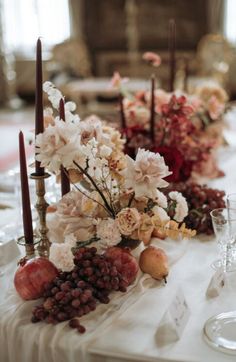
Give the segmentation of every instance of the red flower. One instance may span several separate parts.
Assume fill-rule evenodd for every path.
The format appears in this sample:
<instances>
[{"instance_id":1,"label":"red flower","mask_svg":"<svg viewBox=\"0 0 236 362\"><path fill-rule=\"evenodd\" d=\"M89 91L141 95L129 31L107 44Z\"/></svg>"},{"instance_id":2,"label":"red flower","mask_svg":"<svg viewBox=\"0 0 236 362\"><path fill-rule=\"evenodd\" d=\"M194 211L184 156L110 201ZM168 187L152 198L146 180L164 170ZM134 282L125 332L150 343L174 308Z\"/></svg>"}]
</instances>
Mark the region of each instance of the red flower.
<instances>
[{"instance_id":1,"label":"red flower","mask_svg":"<svg viewBox=\"0 0 236 362\"><path fill-rule=\"evenodd\" d=\"M192 169L192 163L188 161L185 161L183 156L178 149L174 147L164 146L161 146L157 147L153 147L152 151L155 152L159 153L160 155L164 157L165 161L169 168L172 173L172 174L166 177L165 180L169 182L175 182L184 181L188 179L190 177Z\"/></svg>"}]
</instances>

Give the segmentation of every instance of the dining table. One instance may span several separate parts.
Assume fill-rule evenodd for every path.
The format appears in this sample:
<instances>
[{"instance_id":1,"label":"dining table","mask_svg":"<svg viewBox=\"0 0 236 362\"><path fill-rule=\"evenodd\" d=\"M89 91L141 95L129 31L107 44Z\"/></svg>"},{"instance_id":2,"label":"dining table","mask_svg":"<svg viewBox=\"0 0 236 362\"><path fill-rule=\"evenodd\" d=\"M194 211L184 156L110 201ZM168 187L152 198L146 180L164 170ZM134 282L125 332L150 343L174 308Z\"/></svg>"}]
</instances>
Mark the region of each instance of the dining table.
<instances>
[{"instance_id":1,"label":"dining table","mask_svg":"<svg viewBox=\"0 0 236 362\"><path fill-rule=\"evenodd\" d=\"M41 322L35 324L31 323L32 308L40 301L23 301L17 293L14 287L14 275L17 268L17 262L24 253L24 249L16 244L15 239L21 235L19 205L15 190L7 190L0 193L0 202L10 207L0 208L0 226L2 231L6 230L3 240L4 248L0 245L0 270L2 274L0 278L0 362L100 362L153 361L162 362L166 361L177 362L233 362L236 358L236 354L223 352L218 348L208 344L204 335L204 326L207 320L217 314L236 310L236 271L228 272L226 276L226 283L218 295L210 296L207 292L210 282L216 271L212 268L212 264L219 256L215 236L198 235L193 238L173 241L169 239L163 240L153 239L152 243L164 249L168 257L170 270L167 278L167 282L154 280L150 276L139 271L136 281L128 287L127 293L117 292L112 293L110 304L99 304L96 310L81 318L81 322L86 328L86 333L80 334L68 326L68 322L63 322L56 325L52 325ZM230 124L231 128L227 128L225 134L226 144L219 148L217 156L220 167L225 173L224 177L208 181L208 185L225 191L226 194L236 192L236 128L233 124L236 112L231 112ZM190 312L182 332L178 334L168 318L168 313L175 297L181 291ZM137 258L141 249L137 249L134 254Z\"/></svg>"}]
</instances>

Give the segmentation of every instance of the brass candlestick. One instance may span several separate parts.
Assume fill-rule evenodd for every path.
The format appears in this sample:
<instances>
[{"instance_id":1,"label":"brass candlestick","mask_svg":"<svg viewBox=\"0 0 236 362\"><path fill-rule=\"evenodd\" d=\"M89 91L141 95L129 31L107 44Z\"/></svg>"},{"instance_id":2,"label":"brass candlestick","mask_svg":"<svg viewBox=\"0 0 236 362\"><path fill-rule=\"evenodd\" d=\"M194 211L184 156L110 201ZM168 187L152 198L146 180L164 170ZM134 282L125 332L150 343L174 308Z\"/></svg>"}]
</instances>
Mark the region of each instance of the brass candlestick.
<instances>
[{"instance_id":1,"label":"brass candlestick","mask_svg":"<svg viewBox=\"0 0 236 362\"><path fill-rule=\"evenodd\" d=\"M17 238L17 244L18 244L25 247L26 259L31 259L35 257L35 245L39 243L40 241L40 239L35 237L34 238L32 243L26 243L25 237L24 236Z\"/></svg>"},{"instance_id":2,"label":"brass candlestick","mask_svg":"<svg viewBox=\"0 0 236 362\"><path fill-rule=\"evenodd\" d=\"M35 206L37 210L39 216L39 220L40 226L39 225L40 239L39 244L37 248L38 252L38 253L41 257L45 257L48 258L49 256L50 246L50 242L47 236L48 229L46 225L46 211L48 206L49 206L45 199L45 179L51 176L47 172L42 175L38 175L34 173L29 176L36 181L36 189L37 201Z\"/></svg>"}]
</instances>

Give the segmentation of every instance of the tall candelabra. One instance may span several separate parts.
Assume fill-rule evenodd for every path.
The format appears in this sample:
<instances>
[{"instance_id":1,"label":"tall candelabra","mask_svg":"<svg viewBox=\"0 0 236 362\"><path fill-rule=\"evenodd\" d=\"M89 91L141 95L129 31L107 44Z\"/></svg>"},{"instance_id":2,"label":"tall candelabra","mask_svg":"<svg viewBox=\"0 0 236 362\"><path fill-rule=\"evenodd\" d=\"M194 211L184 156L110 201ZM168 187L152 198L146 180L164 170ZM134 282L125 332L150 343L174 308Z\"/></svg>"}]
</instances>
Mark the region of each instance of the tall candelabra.
<instances>
[{"instance_id":1,"label":"tall candelabra","mask_svg":"<svg viewBox=\"0 0 236 362\"><path fill-rule=\"evenodd\" d=\"M44 175L38 175L34 173L32 174L31 175L31 179L34 179L36 183L36 191L37 199L35 207L36 207L39 217L39 224L40 240L37 248L39 256L48 258L49 256L50 246L50 242L47 236L48 229L46 223L46 211L48 206L49 206L45 199L45 179L51 176L47 173L42 174Z\"/></svg>"}]
</instances>

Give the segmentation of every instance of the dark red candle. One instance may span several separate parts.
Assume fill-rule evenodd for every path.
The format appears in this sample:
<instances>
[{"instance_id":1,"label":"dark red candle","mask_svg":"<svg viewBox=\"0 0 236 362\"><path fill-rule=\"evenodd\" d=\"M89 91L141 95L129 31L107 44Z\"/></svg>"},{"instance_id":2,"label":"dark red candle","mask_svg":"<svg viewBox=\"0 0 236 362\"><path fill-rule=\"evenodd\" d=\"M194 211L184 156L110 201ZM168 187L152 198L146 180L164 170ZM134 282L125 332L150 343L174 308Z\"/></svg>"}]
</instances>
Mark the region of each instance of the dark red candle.
<instances>
[{"instance_id":1,"label":"dark red candle","mask_svg":"<svg viewBox=\"0 0 236 362\"><path fill-rule=\"evenodd\" d=\"M184 83L183 88L185 92L188 92L188 85L189 69L189 63L187 58L185 58L184 61Z\"/></svg>"},{"instance_id":2,"label":"dark red candle","mask_svg":"<svg viewBox=\"0 0 236 362\"><path fill-rule=\"evenodd\" d=\"M152 75L151 80L151 91L150 108L150 134L152 142L156 141L155 140L155 77L156 76Z\"/></svg>"},{"instance_id":3,"label":"dark red candle","mask_svg":"<svg viewBox=\"0 0 236 362\"><path fill-rule=\"evenodd\" d=\"M39 38L37 42L36 53L36 81L35 102L35 138L40 132L41 134L44 130L44 126L43 107L43 100L42 79L42 58L41 41ZM40 162L36 161L35 166L35 173L38 175L44 175L44 168L40 166ZM37 148L36 150L36 155L37 153Z\"/></svg>"},{"instance_id":4,"label":"dark red candle","mask_svg":"<svg viewBox=\"0 0 236 362\"><path fill-rule=\"evenodd\" d=\"M69 192L70 190L70 182L65 170L63 166L61 166L61 194L62 196ZM65 121L65 117L64 100L62 99L60 99L59 108L59 115L61 120Z\"/></svg>"},{"instance_id":5,"label":"dark red candle","mask_svg":"<svg viewBox=\"0 0 236 362\"><path fill-rule=\"evenodd\" d=\"M169 22L169 34L168 38L169 44L169 86L170 92L173 92L174 90L174 85L176 69L176 26L175 21L174 19L170 19Z\"/></svg>"},{"instance_id":6,"label":"dark red candle","mask_svg":"<svg viewBox=\"0 0 236 362\"><path fill-rule=\"evenodd\" d=\"M126 121L124 109L123 102L123 98L122 94L119 94L119 100L120 110L121 124L121 128L124 129L126 128Z\"/></svg>"},{"instance_id":7,"label":"dark red candle","mask_svg":"<svg viewBox=\"0 0 236 362\"><path fill-rule=\"evenodd\" d=\"M24 141L24 137L22 132L20 132L19 135L19 148L20 168L21 186L22 202L23 220L23 224L25 240L26 243L29 244L33 243L33 235L32 218L30 202L28 179L26 161L25 150Z\"/></svg>"}]
</instances>

